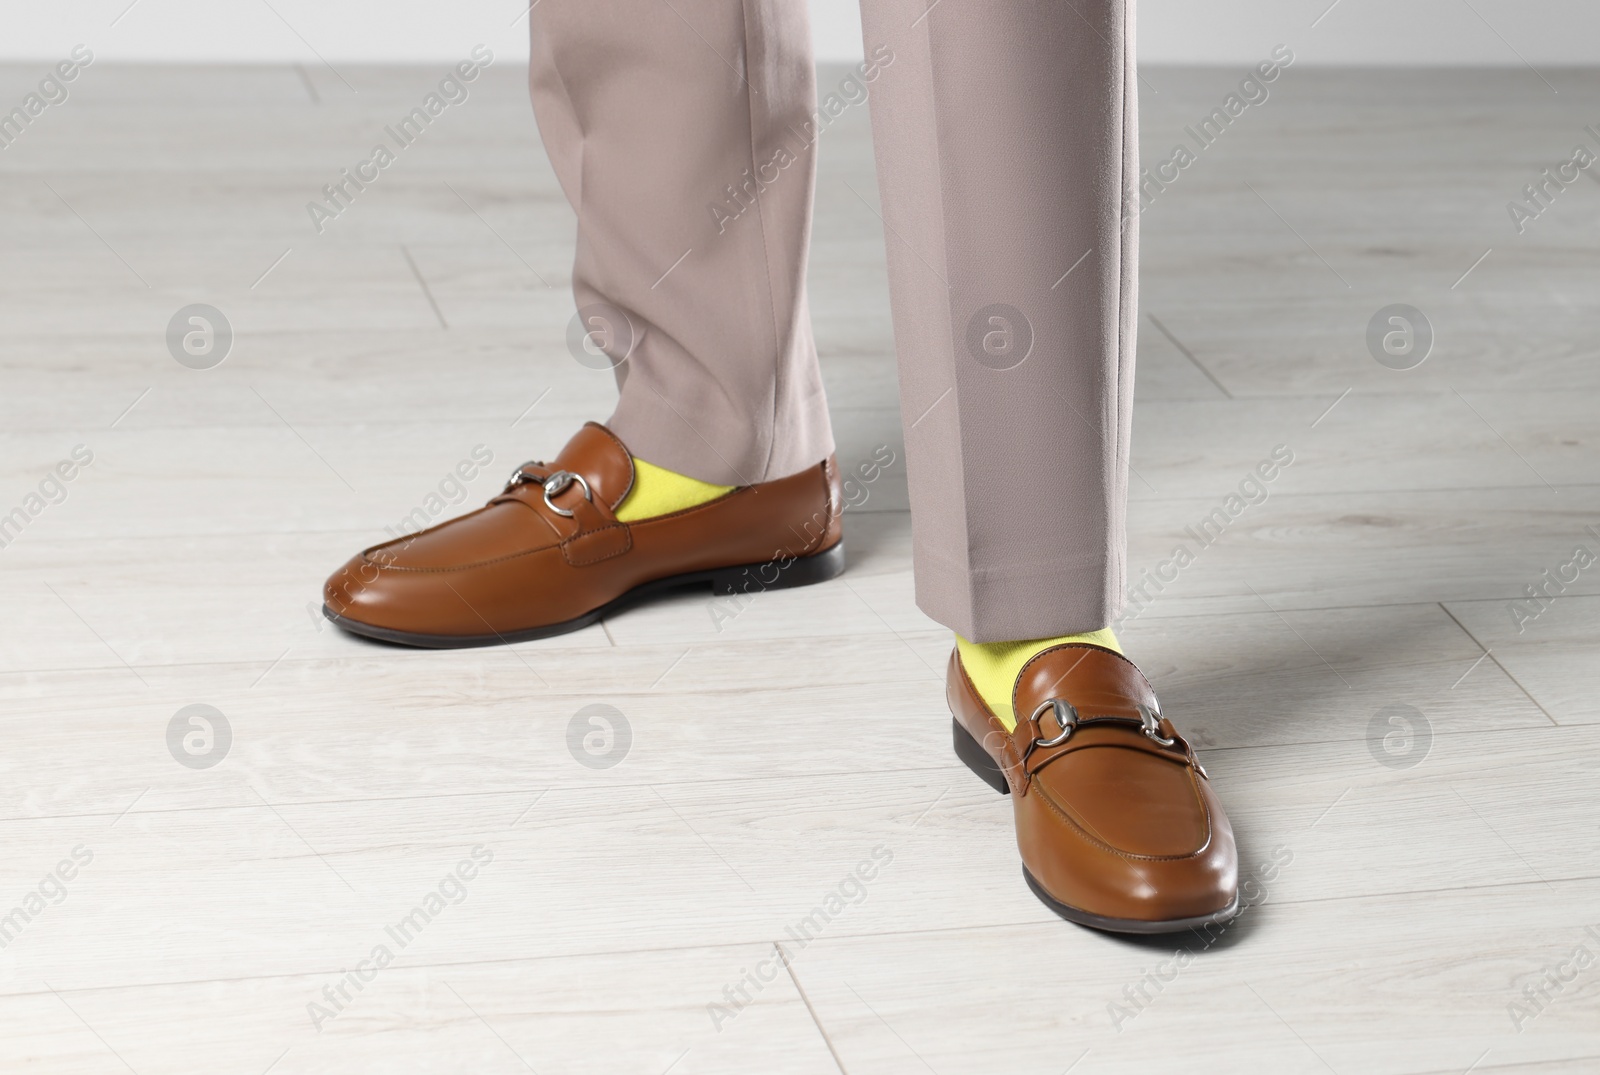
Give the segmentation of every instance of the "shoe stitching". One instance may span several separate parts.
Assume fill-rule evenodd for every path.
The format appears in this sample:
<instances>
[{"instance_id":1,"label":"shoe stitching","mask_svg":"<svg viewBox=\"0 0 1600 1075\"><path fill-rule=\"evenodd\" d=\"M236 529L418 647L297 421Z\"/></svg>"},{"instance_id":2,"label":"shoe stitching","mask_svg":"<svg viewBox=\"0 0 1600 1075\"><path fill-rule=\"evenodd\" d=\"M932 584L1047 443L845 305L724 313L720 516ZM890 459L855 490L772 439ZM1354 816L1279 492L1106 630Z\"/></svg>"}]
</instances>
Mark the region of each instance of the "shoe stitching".
<instances>
[{"instance_id":1,"label":"shoe stitching","mask_svg":"<svg viewBox=\"0 0 1600 1075\"><path fill-rule=\"evenodd\" d=\"M1035 781L1035 789L1047 807L1070 826L1088 843L1118 857L1133 861L1164 862L1179 862L1198 858L1209 849L1214 839L1214 834L1209 807L1202 795L1194 788L1205 818L1205 839L1197 849L1188 853L1169 855L1147 855L1123 850L1115 847L1085 830L1080 823L1073 819L1057 801L1042 782ZM1195 779L1192 768L1189 774L1192 785Z\"/></svg>"},{"instance_id":2,"label":"shoe stitching","mask_svg":"<svg viewBox=\"0 0 1600 1075\"><path fill-rule=\"evenodd\" d=\"M582 531L559 543L564 559L573 566L586 566L625 554L632 550L631 530L626 524L615 523L589 531ZM579 539L617 529L623 530L624 544L620 550L612 551L587 559L573 559L567 550Z\"/></svg>"}]
</instances>

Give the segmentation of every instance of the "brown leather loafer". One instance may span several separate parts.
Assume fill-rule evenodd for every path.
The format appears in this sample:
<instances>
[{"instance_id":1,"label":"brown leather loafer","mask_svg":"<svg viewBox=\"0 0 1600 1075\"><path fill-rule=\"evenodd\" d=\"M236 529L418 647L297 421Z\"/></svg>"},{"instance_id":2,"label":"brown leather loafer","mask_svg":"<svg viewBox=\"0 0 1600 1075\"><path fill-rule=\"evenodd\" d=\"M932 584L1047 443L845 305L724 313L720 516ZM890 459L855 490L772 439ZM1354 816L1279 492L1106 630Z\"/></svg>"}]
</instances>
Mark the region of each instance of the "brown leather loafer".
<instances>
[{"instance_id":1,"label":"brown leather loafer","mask_svg":"<svg viewBox=\"0 0 1600 1075\"><path fill-rule=\"evenodd\" d=\"M1023 666L1011 696L1018 724L1009 733L977 693L955 653L949 665L947 694L954 717L955 751L962 761L996 790L1011 793L1025 878L1034 893L1063 919L1104 930L1132 933L1164 933L1226 922L1238 914L1237 854L1230 825L1191 747L1160 714L1154 691L1134 664L1113 651L1087 644L1068 644L1044 650Z\"/></svg>"},{"instance_id":2,"label":"brown leather loafer","mask_svg":"<svg viewBox=\"0 0 1600 1075\"><path fill-rule=\"evenodd\" d=\"M733 490L707 503L659 517L623 524L614 514L635 481L632 456L605 426L590 422L575 435L552 464L524 463L502 492L481 509L428 530L369 548L352 559L325 584L324 613L333 623L350 632L390 642L429 647L465 647L529 640L576 630L647 596L686 586L708 584L718 594L753 593L824 581L843 570L840 479L832 457L796 475Z\"/></svg>"}]
</instances>

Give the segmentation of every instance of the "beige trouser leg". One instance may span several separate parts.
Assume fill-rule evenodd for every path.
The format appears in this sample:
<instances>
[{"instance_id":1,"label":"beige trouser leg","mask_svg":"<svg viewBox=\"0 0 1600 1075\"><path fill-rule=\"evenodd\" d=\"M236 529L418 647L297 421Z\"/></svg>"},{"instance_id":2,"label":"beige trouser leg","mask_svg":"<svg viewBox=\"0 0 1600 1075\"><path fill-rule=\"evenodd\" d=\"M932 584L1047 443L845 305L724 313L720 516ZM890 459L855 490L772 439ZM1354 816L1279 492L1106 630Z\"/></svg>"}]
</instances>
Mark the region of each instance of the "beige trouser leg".
<instances>
[{"instance_id":1,"label":"beige trouser leg","mask_svg":"<svg viewBox=\"0 0 1600 1075\"><path fill-rule=\"evenodd\" d=\"M887 246L911 498L918 603L929 615L975 641L1023 639L1096 629L1111 623L1121 606L1125 569L1125 515L1136 304L1136 215L1123 224L1125 206L1136 205L1137 157L1132 5L1120 0L938 0L862 0L865 50L891 49L895 60L874 85L871 106Z\"/></svg>"},{"instance_id":2,"label":"beige trouser leg","mask_svg":"<svg viewBox=\"0 0 1600 1075\"><path fill-rule=\"evenodd\" d=\"M932 617L977 642L1086 631L1109 624L1121 607L1136 290L1136 113L1131 2L1107 0L862 0L866 53L879 68L870 86L908 457L918 604ZM786 0L544 0L534 8L533 93L542 133L580 223L575 289L580 307L601 302L625 310L637 341L619 373L623 393L612 425L640 457L709 481L745 483L794 472L826 455L831 443L805 306L804 279L813 175L808 122L815 105L803 3Z\"/></svg>"},{"instance_id":3,"label":"beige trouser leg","mask_svg":"<svg viewBox=\"0 0 1600 1075\"><path fill-rule=\"evenodd\" d=\"M796 473L828 456L833 443L806 302L805 279L815 173L809 124L817 103L806 6L798 0L543 0L532 8L531 94L543 141L579 223L572 289L592 342L615 361L620 400L609 424L637 457L717 484L750 484Z\"/></svg>"}]
</instances>

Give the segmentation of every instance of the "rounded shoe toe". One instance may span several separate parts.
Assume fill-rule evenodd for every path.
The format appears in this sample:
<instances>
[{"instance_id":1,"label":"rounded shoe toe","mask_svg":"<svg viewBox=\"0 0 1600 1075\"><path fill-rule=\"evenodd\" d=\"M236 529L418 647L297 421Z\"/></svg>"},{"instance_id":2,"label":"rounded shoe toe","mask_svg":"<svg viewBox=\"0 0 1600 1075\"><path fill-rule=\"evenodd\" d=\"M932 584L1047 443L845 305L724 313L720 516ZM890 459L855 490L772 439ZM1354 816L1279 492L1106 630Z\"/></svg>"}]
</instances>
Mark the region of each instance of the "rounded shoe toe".
<instances>
[{"instance_id":1,"label":"rounded shoe toe","mask_svg":"<svg viewBox=\"0 0 1600 1075\"><path fill-rule=\"evenodd\" d=\"M1024 863L1036 885L1059 904L1099 918L1136 923L1180 922L1224 914L1237 905L1238 883L1237 853L1229 821L1204 778L1191 769L1146 755L1137 759L1119 758L1120 778L1100 787L1108 777L1063 766L1040 781L1019 804L1018 835ZM1039 798L1030 809L1021 809L1028 798Z\"/></svg>"},{"instance_id":2,"label":"rounded shoe toe","mask_svg":"<svg viewBox=\"0 0 1600 1075\"><path fill-rule=\"evenodd\" d=\"M324 582L324 609L340 621L391 631L446 634L455 632L468 633L474 630L469 609L452 593L443 573L398 569L383 555L384 545L357 554ZM486 630L478 624L478 632Z\"/></svg>"}]
</instances>

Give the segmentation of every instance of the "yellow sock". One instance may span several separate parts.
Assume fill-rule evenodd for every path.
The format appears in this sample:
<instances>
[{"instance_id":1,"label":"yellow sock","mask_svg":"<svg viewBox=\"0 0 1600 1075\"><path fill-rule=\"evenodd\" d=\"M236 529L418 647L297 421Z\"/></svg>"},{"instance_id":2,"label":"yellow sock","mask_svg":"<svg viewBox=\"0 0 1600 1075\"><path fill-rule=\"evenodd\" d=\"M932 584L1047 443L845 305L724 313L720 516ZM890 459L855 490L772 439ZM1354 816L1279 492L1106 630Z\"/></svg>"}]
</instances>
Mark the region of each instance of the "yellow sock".
<instances>
[{"instance_id":1,"label":"yellow sock","mask_svg":"<svg viewBox=\"0 0 1600 1075\"><path fill-rule=\"evenodd\" d=\"M735 487L707 483L634 458L635 476L633 486L616 511L616 516L620 522L630 523L690 508L722 496Z\"/></svg>"},{"instance_id":2,"label":"yellow sock","mask_svg":"<svg viewBox=\"0 0 1600 1075\"><path fill-rule=\"evenodd\" d=\"M1009 731L1015 728L1016 718L1012 710L1012 692L1017 678L1025 664L1040 652L1048 648L1068 643L1085 643L1100 646L1121 654L1123 650L1110 627L1091 632L1041 639L982 644L970 642L958 635L956 641L961 663L979 695Z\"/></svg>"}]
</instances>

